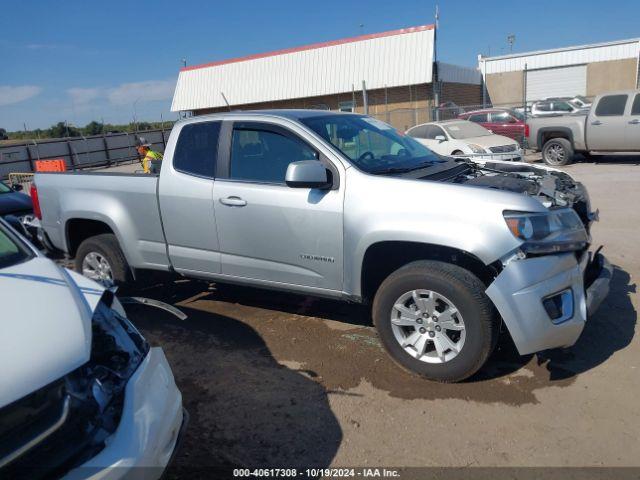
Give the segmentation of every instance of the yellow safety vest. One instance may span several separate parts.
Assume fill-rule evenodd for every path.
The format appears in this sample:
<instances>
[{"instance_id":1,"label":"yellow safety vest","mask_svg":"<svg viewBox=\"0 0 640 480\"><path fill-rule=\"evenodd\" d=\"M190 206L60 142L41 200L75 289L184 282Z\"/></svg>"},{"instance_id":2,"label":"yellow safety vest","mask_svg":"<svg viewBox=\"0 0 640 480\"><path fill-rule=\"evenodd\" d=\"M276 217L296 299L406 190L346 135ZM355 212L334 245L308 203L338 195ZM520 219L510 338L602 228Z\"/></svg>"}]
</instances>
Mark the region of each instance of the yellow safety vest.
<instances>
[{"instance_id":1,"label":"yellow safety vest","mask_svg":"<svg viewBox=\"0 0 640 480\"><path fill-rule=\"evenodd\" d=\"M156 160L162 161L163 157L161 153L150 150L149 150L146 155L142 160L142 165L144 173L150 173L150 171L151 161Z\"/></svg>"}]
</instances>

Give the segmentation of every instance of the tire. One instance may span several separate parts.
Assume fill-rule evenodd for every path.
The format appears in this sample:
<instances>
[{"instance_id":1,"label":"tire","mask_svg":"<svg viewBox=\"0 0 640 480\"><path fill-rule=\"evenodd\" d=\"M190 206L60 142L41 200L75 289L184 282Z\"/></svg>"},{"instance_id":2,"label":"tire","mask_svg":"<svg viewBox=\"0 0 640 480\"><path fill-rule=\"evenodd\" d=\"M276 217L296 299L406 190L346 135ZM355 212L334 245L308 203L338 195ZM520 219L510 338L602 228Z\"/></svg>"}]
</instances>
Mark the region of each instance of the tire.
<instances>
[{"instance_id":1,"label":"tire","mask_svg":"<svg viewBox=\"0 0 640 480\"><path fill-rule=\"evenodd\" d=\"M81 243L76 253L74 264L75 271L84 275L107 286L114 285L122 286L132 281L131 270L121 249L115 235L111 234L101 234L96 236L88 238ZM100 259L104 259L110 274L106 275L100 275L104 270L100 272L91 266L97 263L103 265ZM92 268L96 275L91 275L87 273Z\"/></svg>"},{"instance_id":2,"label":"tire","mask_svg":"<svg viewBox=\"0 0 640 480\"><path fill-rule=\"evenodd\" d=\"M553 138L545 143L542 150L542 157L546 164L553 166L564 166L572 163L574 152L573 148L569 140L562 138Z\"/></svg>"},{"instance_id":3,"label":"tire","mask_svg":"<svg viewBox=\"0 0 640 480\"><path fill-rule=\"evenodd\" d=\"M415 261L397 270L384 280L375 296L372 309L373 320L383 345L394 361L405 370L429 379L444 382L457 382L469 378L482 367L494 349L498 339L499 327L493 306L486 294L484 284L472 273L458 266L438 261ZM400 326L392 322L405 322L405 318L395 318L399 313L395 306L400 301L404 306L412 302L418 306L412 293L418 291L419 302L435 300L436 309L426 315L417 315L410 304L408 308L420 323ZM456 353L452 348L441 354L436 347L436 338L441 348L444 341L442 333L460 350ZM454 326L447 318L446 312L457 311L453 317L456 330L449 330L445 325ZM400 337L407 341L418 336L422 339L409 346L402 346ZM438 312L448 302L453 309ZM437 315L442 328L436 332L438 321L432 321ZM420 347L424 350L422 356L413 350ZM407 303L403 303L402 298L409 298Z\"/></svg>"},{"instance_id":4,"label":"tire","mask_svg":"<svg viewBox=\"0 0 640 480\"><path fill-rule=\"evenodd\" d=\"M463 154L465 153L460 150L456 150L454 151L453 151L451 155L453 156L460 155L465 155Z\"/></svg>"}]
</instances>

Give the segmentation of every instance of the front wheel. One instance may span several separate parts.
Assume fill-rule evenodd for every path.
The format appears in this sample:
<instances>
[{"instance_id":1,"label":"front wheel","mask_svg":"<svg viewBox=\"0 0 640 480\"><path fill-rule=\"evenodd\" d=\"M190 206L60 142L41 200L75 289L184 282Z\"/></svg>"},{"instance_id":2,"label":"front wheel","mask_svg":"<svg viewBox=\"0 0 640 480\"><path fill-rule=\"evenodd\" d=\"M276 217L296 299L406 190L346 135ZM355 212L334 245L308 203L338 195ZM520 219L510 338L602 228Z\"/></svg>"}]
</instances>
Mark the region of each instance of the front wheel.
<instances>
[{"instance_id":1,"label":"front wheel","mask_svg":"<svg viewBox=\"0 0 640 480\"><path fill-rule=\"evenodd\" d=\"M485 288L481 281L469 271L454 265L435 261L417 261L404 266L393 273L383 282L375 296L373 306L373 320L384 346L394 361L406 370L430 379L445 382L461 381L471 376L484 364L496 345L499 330L492 305L485 293Z\"/></svg>"}]
</instances>

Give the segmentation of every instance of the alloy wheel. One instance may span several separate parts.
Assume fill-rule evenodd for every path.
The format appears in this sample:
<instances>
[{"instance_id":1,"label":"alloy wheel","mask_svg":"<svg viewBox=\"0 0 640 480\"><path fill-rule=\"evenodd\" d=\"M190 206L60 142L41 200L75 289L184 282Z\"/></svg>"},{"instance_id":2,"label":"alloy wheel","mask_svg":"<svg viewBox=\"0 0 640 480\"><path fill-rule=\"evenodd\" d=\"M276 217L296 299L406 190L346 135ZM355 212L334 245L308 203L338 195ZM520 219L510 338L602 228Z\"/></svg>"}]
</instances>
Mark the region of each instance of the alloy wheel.
<instances>
[{"instance_id":1,"label":"alloy wheel","mask_svg":"<svg viewBox=\"0 0 640 480\"><path fill-rule=\"evenodd\" d=\"M445 363L451 361L461 352L465 342L466 334L465 325L461 314L454 304L444 296L434 291L421 289L406 292L396 300L392 309L390 321L395 338L406 353L421 361L429 363Z\"/></svg>"},{"instance_id":2,"label":"alloy wheel","mask_svg":"<svg viewBox=\"0 0 640 480\"><path fill-rule=\"evenodd\" d=\"M89 252L84 258L82 262L82 274L86 277L91 279L106 286L114 286L113 272L109 263L103 255L97 252Z\"/></svg>"}]
</instances>

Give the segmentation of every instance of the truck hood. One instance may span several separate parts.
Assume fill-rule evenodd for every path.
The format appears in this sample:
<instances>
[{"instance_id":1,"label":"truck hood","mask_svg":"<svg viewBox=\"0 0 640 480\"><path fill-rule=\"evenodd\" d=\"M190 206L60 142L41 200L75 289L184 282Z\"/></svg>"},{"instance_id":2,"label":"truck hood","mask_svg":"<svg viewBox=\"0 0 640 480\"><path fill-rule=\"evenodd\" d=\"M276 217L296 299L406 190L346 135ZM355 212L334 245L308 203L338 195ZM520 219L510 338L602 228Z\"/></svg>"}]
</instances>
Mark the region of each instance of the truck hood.
<instances>
[{"instance_id":1,"label":"truck hood","mask_svg":"<svg viewBox=\"0 0 640 480\"><path fill-rule=\"evenodd\" d=\"M0 408L50 383L82 365L89 360L91 352L91 316L104 290L98 285L61 268L46 258L36 257L30 261L0 270L0 302L2 306L2 334L0 338Z\"/></svg>"},{"instance_id":2,"label":"truck hood","mask_svg":"<svg viewBox=\"0 0 640 480\"><path fill-rule=\"evenodd\" d=\"M18 192L0 193L0 216L10 214L16 212L23 212L27 210L32 210L32 203L31 199L28 195Z\"/></svg>"}]
</instances>

